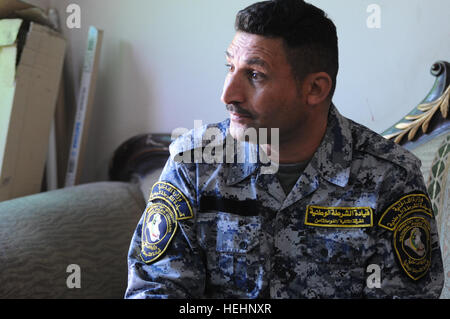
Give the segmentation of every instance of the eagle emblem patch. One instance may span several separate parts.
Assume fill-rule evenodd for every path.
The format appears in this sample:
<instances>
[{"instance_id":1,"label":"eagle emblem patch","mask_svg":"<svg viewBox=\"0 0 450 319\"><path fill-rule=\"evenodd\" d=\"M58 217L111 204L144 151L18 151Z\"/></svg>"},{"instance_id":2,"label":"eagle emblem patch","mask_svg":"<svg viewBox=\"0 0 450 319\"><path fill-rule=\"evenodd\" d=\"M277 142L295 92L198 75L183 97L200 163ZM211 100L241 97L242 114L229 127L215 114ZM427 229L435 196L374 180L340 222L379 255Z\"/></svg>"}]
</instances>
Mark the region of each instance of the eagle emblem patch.
<instances>
[{"instance_id":1,"label":"eagle emblem patch","mask_svg":"<svg viewBox=\"0 0 450 319\"><path fill-rule=\"evenodd\" d=\"M411 217L402 222L397 228L394 233L394 248L401 265L408 276L414 280L417 280L426 274L431 264L430 224L424 217Z\"/></svg>"},{"instance_id":2,"label":"eagle emblem patch","mask_svg":"<svg viewBox=\"0 0 450 319\"><path fill-rule=\"evenodd\" d=\"M162 203L154 203L149 206L145 214L143 227L142 230L142 242L141 257L146 263L150 263L154 261L165 252L177 229L177 222L174 213L169 206Z\"/></svg>"},{"instance_id":3,"label":"eagle emblem patch","mask_svg":"<svg viewBox=\"0 0 450 319\"><path fill-rule=\"evenodd\" d=\"M158 182L153 186L151 195L149 200L149 204L145 212L142 230L141 258L144 262L149 263L153 262L159 258L167 249L175 234L178 227L178 220L188 219L193 217L192 207L187 199L181 191L170 183L162 182Z\"/></svg>"},{"instance_id":4,"label":"eagle emblem patch","mask_svg":"<svg viewBox=\"0 0 450 319\"><path fill-rule=\"evenodd\" d=\"M385 210L382 215L378 223L379 226L393 232L393 246L400 266L411 279L417 280L424 276L429 270L431 263L431 234L430 219L434 216L428 195L420 192L415 192L403 196Z\"/></svg>"}]
</instances>

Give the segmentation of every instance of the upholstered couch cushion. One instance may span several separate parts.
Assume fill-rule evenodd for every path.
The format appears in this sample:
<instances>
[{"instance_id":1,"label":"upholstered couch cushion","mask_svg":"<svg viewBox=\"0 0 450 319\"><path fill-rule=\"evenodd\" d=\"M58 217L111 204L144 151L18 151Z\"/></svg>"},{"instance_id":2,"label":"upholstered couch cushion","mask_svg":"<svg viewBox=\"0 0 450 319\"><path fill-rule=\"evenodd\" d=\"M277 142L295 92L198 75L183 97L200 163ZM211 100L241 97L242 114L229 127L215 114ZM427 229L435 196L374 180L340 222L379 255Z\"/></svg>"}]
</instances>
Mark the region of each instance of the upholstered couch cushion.
<instances>
[{"instance_id":1,"label":"upholstered couch cushion","mask_svg":"<svg viewBox=\"0 0 450 319\"><path fill-rule=\"evenodd\" d=\"M102 182L83 185L30 196L0 203L0 298L123 298L127 280L127 271L126 258L132 235L145 207L145 201L138 185L118 182ZM80 266L81 288L68 289L66 282L72 271L67 273L67 267L72 264Z\"/></svg>"}]
</instances>

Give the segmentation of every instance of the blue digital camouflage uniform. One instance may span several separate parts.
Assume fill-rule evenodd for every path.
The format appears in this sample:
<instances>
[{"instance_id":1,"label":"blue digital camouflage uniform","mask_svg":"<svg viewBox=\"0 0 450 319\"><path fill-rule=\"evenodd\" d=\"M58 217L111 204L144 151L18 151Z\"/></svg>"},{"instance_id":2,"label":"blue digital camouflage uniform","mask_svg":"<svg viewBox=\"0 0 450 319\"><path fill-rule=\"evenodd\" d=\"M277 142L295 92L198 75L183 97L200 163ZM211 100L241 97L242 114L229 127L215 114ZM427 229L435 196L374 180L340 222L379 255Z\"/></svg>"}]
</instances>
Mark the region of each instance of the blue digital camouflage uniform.
<instances>
[{"instance_id":1,"label":"blue digital camouflage uniform","mask_svg":"<svg viewBox=\"0 0 450 319\"><path fill-rule=\"evenodd\" d=\"M130 246L128 261L129 275L125 298L435 298L439 297L443 284L443 267L436 227L420 168L420 161L408 151L364 127L340 115L333 104L330 109L327 129L324 139L290 193L285 195L275 174L261 174L261 162L210 164L180 162L180 156L203 150L208 143L201 139L207 126L184 135L173 142L170 148L171 155L158 182L154 187L146 209L138 225ZM373 278L373 265L379 269L379 287L369 284ZM217 127L225 136L229 124L229 120L208 127Z\"/></svg>"}]
</instances>

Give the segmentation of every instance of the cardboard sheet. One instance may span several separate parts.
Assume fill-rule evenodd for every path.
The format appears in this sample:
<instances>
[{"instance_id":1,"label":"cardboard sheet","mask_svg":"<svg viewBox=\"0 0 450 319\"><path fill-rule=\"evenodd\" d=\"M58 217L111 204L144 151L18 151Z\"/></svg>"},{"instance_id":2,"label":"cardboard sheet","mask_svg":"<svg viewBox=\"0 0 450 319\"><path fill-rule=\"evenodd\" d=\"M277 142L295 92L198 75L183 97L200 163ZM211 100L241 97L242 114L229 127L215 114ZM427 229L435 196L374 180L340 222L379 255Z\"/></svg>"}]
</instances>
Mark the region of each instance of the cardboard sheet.
<instances>
[{"instance_id":1,"label":"cardboard sheet","mask_svg":"<svg viewBox=\"0 0 450 319\"><path fill-rule=\"evenodd\" d=\"M2 117L1 121L0 138L2 139L0 153L3 159L0 163L0 201L11 199L40 192L47 154L50 130L53 119L62 71L65 49L65 40L55 32L44 26L32 23L26 37L26 42L19 62L15 71L14 87L2 86L0 93L2 97L0 106ZM11 82L11 65L16 65L12 52L2 53L5 71L2 81L7 84Z\"/></svg>"}]
</instances>

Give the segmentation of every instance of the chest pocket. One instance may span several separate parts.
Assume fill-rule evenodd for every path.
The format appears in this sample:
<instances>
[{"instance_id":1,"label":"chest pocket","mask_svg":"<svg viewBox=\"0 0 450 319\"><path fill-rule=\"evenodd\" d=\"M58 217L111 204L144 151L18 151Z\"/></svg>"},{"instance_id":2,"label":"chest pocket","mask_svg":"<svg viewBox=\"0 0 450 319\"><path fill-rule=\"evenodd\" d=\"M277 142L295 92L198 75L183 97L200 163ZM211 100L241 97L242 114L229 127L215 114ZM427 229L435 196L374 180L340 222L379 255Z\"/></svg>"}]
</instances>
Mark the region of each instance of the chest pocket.
<instances>
[{"instance_id":1,"label":"chest pocket","mask_svg":"<svg viewBox=\"0 0 450 319\"><path fill-rule=\"evenodd\" d=\"M305 280L307 285L311 288L314 296L328 298L331 296L338 298L360 297L365 284L365 268L364 247L370 243L367 234L368 228L338 228L311 226L306 226L307 246L307 253L309 261L313 263L316 276L311 276Z\"/></svg>"},{"instance_id":2,"label":"chest pocket","mask_svg":"<svg viewBox=\"0 0 450 319\"><path fill-rule=\"evenodd\" d=\"M349 264L357 266L361 264L364 245L367 244L368 237L366 233L366 228L358 228L356 227L342 228L322 227L314 226L307 226L307 249L310 256L315 262L331 264Z\"/></svg>"},{"instance_id":3,"label":"chest pocket","mask_svg":"<svg viewBox=\"0 0 450 319\"><path fill-rule=\"evenodd\" d=\"M214 213L203 213L198 216L197 232L198 240L200 244L206 252L207 266L211 286L221 290L226 294L230 296L243 296L251 297L257 294L260 290L262 283L262 272L263 267L260 258L260 241L261 221L259 216L243 216L222 212L216 212Z\"/></svg>"}]
</instances>

